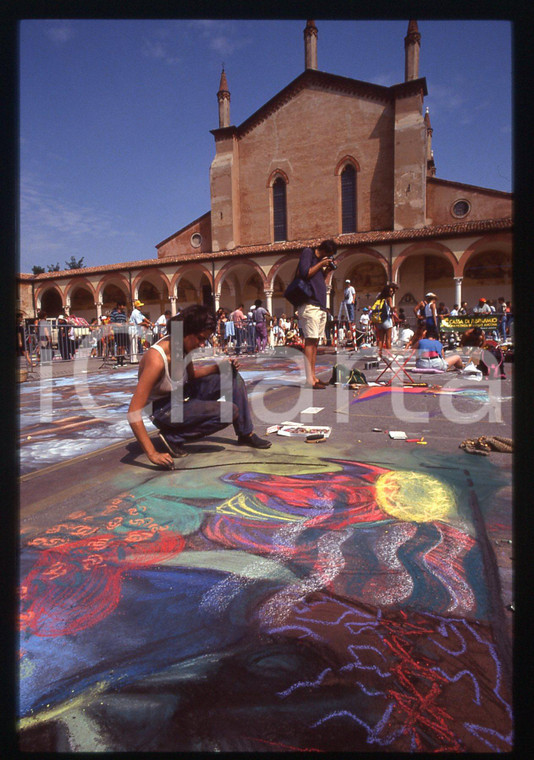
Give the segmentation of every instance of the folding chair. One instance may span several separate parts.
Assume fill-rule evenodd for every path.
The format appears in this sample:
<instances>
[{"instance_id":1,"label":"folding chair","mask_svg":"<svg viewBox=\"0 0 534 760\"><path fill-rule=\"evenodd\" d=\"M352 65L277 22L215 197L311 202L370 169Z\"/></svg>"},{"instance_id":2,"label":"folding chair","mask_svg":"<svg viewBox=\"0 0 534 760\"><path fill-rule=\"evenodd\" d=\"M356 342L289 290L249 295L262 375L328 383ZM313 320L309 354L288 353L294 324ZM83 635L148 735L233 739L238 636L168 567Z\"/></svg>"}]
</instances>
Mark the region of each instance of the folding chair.
<instances>
[{"instance_id":1,"label":"folding chair","mask_svg":"<svg viewBox=\"0 0 534 760\"><path fill-rule=\"evenodd\" d=\"M382 349L382 359L386 365L374 382L378 382L389 369L393 374L386 384L391 385L395 377L399 377L402 383L401 372L408 380L408 382L413 383L415 382L407 370L407 364L416 352L415 348L409 349L400 349L392 351L387 349Z\"/></svg>"}]
</instances>

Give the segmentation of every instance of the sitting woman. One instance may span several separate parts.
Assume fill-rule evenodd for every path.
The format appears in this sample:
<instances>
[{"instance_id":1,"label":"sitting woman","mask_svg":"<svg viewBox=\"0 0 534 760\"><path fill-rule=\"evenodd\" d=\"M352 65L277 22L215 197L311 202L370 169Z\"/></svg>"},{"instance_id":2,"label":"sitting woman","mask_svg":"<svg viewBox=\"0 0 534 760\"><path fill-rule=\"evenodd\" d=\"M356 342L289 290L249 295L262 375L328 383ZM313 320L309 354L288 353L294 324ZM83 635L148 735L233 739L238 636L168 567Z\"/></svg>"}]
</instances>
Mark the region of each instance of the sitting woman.
<instances>
[{"instance_id":1,"label":"sitting woman","mask_svg":"<svg viewBox=\"0 0 534 760\"><path fill-rule=\"evenodd\" d=\"M151 347L140 359L138 382L128 410L128 420L134 434L146 455L153 464L173 468L173 457L182 457L188 453L182 448L185 442L200 439L233 424L238 444L260 449L269 448L272 443L262 439L252 432L253 427L245 384L238 370L239 364L236 358L224 358L222 362L206 361L196 364L191 359L196 349L202 347L217 327L216 319L205 306L194 305L186 308L167 322L167 334ZM158 436L168 451L161 453L156 450L143 422L143 411L148 402L152 402L151 420L160 432ZM223 369L231 378L231 401L219 401ZM183 338L173 335L172 329L175 322L182 322Z\"/></svg>"},{"instance_id":2,"label":"sitting woman","mask_svg":"<svg viewBox=\"0 0 534 760\"><path fill-rule=\"evenodd\" d=\"M484 345L485 341L485 333L481 328L477 327L473 327L466 330L462 335L460 339L460 347L476 347L480 348Z\"/></svg>"},{"instance_id":3,"label":"sitting woman","mask_svg":"<svg viewBox=\"0 0 534 760\"><path fill-rule=\"evenodd\" d=\"M443 344L439 341L437 328L431 326L425 332L422 337L418 340L417 347L417 351L416 368L423 369L432 369L444 371L448 371L454 369L459 370L463 369L463 364L459 355L453 355L445 358L443 355Z\"/></svg>"}]
</instances>

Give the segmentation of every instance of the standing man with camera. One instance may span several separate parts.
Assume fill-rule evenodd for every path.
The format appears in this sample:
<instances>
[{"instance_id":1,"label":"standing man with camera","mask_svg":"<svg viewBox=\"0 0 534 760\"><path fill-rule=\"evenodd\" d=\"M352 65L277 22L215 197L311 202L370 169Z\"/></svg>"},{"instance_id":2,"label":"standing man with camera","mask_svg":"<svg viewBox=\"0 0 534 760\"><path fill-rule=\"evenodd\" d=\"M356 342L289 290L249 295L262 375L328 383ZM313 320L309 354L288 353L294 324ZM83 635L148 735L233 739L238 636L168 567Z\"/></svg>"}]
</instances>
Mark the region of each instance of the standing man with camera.
<instances>
[{"instance_id":1,"label":"standing man with camera","mask_svg":"<svg viewBox=\"0 0 534 760\"><path fill-rule=\"evenodd\" d=\"M337 268L333 259L338 247L332 239L326 239L315 249L308 247L303 249L299 261L298 274L309 282L312 292L307 302L298 307L299 325L304 335L304 348L306 379L307 386L316 389L323 389L327 387L325 383L319 380L315 373L317 350L319 340L325 336L326 315L326 288L325 279L328 272Z\"/></svg>"}]
</instances>

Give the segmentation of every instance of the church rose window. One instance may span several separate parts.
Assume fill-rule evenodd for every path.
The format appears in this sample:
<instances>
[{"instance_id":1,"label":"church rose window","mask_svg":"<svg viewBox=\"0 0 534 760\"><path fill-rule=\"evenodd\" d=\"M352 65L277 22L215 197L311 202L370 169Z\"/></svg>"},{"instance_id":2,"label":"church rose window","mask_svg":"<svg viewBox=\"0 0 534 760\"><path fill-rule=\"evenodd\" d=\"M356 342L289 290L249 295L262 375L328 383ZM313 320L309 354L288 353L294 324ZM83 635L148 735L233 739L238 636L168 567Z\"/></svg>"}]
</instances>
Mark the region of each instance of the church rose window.
<instances>
[{"instance_id":1,"label":"church rose window","mask_svg":"<svg viewBox=\"0 0 534 760\"><path fill-rule=\"evenodd\" d=\"M457 201L453 204L452 211L453 215L459 218L466 216L470 210L470 205L467 200L462 199Z\"/></svg>"},{"instance_id":2,"label":"church rose window","mask_svg":"<svg viewBox=\"0 0 534 760\"><path fill-rule=\"evenodd\" d=\"M274 240L277 241L287 240L287 219L286 196L286 186L284 180L278 177L273 184L272 188L273 196L273 211L274 233Z\"/></svg>"},{"instance_id":3,"label":"church rose window","mask_svg":"<svg viewBox=\"0 0 534 760\"><path fill-rule=\"evenodd\" d=\"M351 164L347 164L341 174L342 217L342 233L356 232L356 170Z\"/></svg>"}]
</instances>

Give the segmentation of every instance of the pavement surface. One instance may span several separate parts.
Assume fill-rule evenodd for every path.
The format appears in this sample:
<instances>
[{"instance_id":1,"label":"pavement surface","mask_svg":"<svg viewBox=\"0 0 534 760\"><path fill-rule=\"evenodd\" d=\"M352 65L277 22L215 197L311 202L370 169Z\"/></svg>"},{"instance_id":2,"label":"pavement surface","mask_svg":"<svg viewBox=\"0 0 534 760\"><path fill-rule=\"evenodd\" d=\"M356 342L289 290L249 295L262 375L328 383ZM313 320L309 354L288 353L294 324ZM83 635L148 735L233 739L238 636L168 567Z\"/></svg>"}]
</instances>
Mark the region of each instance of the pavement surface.
<instances>
[{"instance_id":1,"label":"pavement surface","mask_svg":"<svg viewBox=\"0 0 534 760\"><path fill-rule=\"evenodd\" d=\"M318 357L319 376L328 381L335 363L357 366L371 384L354 390L340 384L315 391L302 388L302 367L293 355L279 349L275 354L243 357L242 366L258 434L283 421L331 427L330 437L318 443L271 433L272 448L260 451L237 446L232 427L186 447L190 455L175 461L175 470L160 470L149 462L131 434L125 415L138 369L100 367L101 361L53 363L20 386L20 526L21 532L20 747L32 752L157 751L283 752L287 751L504 752L513 749L512 684L512 454L494 452L480 457L458 448L464 438L511 435L513 365L506 364L507 379L477 382L449 374L412 377L427 387L372 385L379 372L363 353L327 352ZM409 441L391 439L388 431L406 431Z\"/></svg>"}]
</instances>

